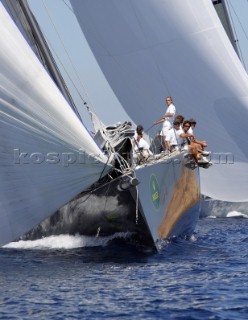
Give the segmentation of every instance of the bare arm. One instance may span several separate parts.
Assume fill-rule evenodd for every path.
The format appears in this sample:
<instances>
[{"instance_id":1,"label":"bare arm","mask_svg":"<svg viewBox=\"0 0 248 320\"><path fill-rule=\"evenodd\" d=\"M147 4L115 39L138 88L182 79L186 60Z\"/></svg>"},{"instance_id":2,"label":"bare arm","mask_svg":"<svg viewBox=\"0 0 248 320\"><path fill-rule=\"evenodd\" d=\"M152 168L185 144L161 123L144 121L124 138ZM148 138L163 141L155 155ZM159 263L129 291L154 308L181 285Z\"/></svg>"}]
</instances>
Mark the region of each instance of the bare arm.
<instances>
[{"instance_id":1,"label":"bare arm","mask_svg":"<svg viewBox=\"0 0 248 320\"><path fill-rule=\"evenodd\" d=\"M174 113L168 113L164 115L161 119L154 122L154 124L158 124L164 122L167 117L169 118L174 116Z\"/></svg>"},{"instance_id":2,"label":"bare arm","mask_svg":"<svg viewBox=\"0 0 248 320\"><path fill-rule=\"evenodd\" d=\"M192 138L194 141L195 138L193 134L190 134L182 133L181 132L180 137L185 138Z\"/></svg>"},{"instance_id":3,"label":"bare arm","mask_svg":"<svg viewBox=\"0 0 248 320\"><path fill-rule=\"evenodd\" d=\"M165 121L165 117L161 118L161 119L154 122L155 125L161 123Z\"/></svg>"}]
</instances>

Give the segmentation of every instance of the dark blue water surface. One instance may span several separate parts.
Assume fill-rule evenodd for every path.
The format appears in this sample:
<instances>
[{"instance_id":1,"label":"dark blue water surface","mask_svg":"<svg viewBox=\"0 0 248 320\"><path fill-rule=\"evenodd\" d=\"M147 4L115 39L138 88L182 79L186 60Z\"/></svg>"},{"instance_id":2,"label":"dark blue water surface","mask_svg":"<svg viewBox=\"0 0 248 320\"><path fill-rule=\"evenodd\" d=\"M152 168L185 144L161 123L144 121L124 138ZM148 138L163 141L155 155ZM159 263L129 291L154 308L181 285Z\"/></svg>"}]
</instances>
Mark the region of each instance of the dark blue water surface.
<instances>
[{"instance_id":1,"label":"dark blue water surface","mask_svg":"<svg viewBox=\"0 0 248 320\"><path fill-rule=\"evenodd\" d=\"M19 248L3 247L0 251L0 319L236 319L248 319L248 219L236 219L232 218L218 219L205 218L200 220L196 229L195 239L175 241L164 245L160 253L142 252L132 248L117 245L89 247L73 249L58 249L40 248L30 245L28 250L23 243Z\"/></svg>"}]
</instances>

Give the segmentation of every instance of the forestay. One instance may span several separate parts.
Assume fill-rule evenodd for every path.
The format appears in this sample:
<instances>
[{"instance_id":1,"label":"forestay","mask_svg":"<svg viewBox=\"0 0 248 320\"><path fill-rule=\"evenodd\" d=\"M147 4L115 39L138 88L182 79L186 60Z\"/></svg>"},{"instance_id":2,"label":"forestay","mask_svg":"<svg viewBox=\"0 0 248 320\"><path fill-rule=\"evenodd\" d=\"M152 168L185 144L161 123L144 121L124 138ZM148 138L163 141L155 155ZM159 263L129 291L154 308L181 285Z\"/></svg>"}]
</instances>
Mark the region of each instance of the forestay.
<instances>
[{"instance_id":1,"label":"forestay","mask_svg":"<svg viewBox=\"0 0 248 320\"><path fill-rule=\"evenodd\" d=\"M14 239L30 229L59 208L83 190L99 179L104 170L110 168L106 165L107 159L96 145L87 131L71 109L30 48L0 2L0 140L0 244L2 245Z\"/></svg>"},{"instance_id":2,"label":"forestay","mask_svg":"<svg viewBox=\"0 0 248 320\"><path fill-rule=\"evenodd\" d=\"M154 120L161 118L165 110L165 95L172 95L178 113L182 114L187 118L193 117L197 119L196 137L207 140L214 164L210 169L201 172L201 181L202 193L216 199L231 201L248 201L248 146L247 142L248 132L247 120L248 116L248 78L221 24L212 4L211 0L145 0L111 1L85 0L79 1L71 0L72 6L82 29L101 68L115 93L125 109L136 123L142 123L146 129L151 126Z\"/></svg>"}]
</instances>

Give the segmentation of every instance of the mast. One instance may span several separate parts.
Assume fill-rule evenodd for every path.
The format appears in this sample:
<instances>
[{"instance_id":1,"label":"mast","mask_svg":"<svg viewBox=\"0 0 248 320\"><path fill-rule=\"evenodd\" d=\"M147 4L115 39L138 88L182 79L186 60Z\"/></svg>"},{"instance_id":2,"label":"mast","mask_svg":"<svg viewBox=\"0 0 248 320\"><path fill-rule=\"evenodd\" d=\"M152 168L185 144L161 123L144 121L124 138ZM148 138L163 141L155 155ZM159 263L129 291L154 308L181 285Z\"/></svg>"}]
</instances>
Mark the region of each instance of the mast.
<instances>
[{"instance_id":1,"label":"mast","mask_svg":"<svg viewBox=\"0 0 248 320\"><path fill-rule=\"evenodd\" d=\"M81 121L80 115L70 93L62 76L52 55L52 54L36 20L29 7L27 0L14 0L16 1L3 0L2 2L16 23L22 28L24 35L26 39L31 45L38 56L41 62L49 73L52 78L63 95L78 117Z\"/></svg>"}]
</instances>

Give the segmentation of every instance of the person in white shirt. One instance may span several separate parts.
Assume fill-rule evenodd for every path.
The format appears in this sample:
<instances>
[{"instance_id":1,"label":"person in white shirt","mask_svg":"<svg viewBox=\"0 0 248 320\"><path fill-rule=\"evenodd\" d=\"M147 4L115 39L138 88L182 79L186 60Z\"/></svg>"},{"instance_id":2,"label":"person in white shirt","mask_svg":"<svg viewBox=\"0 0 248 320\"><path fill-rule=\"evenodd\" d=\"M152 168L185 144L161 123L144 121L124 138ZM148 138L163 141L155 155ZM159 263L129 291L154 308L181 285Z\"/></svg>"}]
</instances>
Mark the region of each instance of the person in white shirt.
<instances>
[{"instance_id":1,"label":"person in white shirt","mask_svg":"<svg viewBox=\"0 0 248 320\"><path fill-rule=\"evenodd\" d=\"M183 142L183 137L182 139L181 135L183 132L179 121L175 120L173 124L173 127L169 132L166 137L166 141L170 151L171 152L178 150L180 150Z\"/></svg>"},{"instance_id":2,"label":"person in white shirt","mask_svg":"<svg viewBox=\"0 0 248 320\"><path fill-rule=\"evenodd\" d=\"M191 125L190 121L187 120L183 122L183 134L180 134L180 135L184 140L188 148L189 152L192 156L197 164L211 164L209 160L206 158L202 156L204 155L203 153L199 146L200 145L194 142L197 141L195 137L192 133L188 133L188 129L189 130Z\"/></svg>"},{"instance_id":3,"label":"person in white shirt","mask_svg":"<svg viewBox=\"0 0 248 320\"><path fill-rule=\"evenodd\" d=\"M209 152L204 150L205 147L207 147L207 142L202 140L203 141L197 140L195 137L194 143L198 144L198 148L201 150L203 155L208 155L211 153ZM188 133L190 133L194 135L193 129L194 131L196 124L196 120L192 118L189 121L191 125L188 131Z\"/></svg>"},{"instance_id":4,"label":"person in white shirt","mask_svg":"<svg viewBox=\"0 0 248 320\"><path fill-rule=\"evenodd\" d=\"M176 121L180 123L180 128L182 128L182 125L184 120L184 116L180 114L178 114L175 118L174 123Z\"/></svg>"},{"instance_id":5,"label":"person in white shirt","mask_svg":"<svg viewBox=\"0 0 248 320\"><path fill-rule=\"evenodd\" d=\"M176 111L176 108L172 102L172 100L171 96L167 96L166 99L167 108L165 114L161 119L154 122L154 124L157 124L162 123L162 128L161 132L163 149L164 151L169 148L168 147L166 140L166 137L169 133L169 131L172 127L172 125Z\"/></svg>"},{"instance_id":6,"label":"person in white shirt","mask_svg":"<svg viewBox=\"0 0 248 320\"><path fill-rule=\"evenodd\" d=\"M136 152L140 150L140 149L145 150L149 150L150 146L149 145L143 137L144 136L140 133L138 133L134 143L134 151Z\"/></svg>"},{"instance_id":7,"label":"person in white shirt","mask_svg":"<svg viewBox=\"0 0 248 320\"><path fill-rule=\"evenodd\" d=\"M144 129L142 125L137 125L137 126L133 139L137 139L138 134L142 134L143 136L143 133Z\"/></svg>"},{"instance_id":8,"label":"person in white shirt","mask_svg":"<svg viewBox=\"0 0 248 320\"><path fill-rule=\"evenodd\" d=\"M147 141L149 137L144 133L144 129L142 125L138 124L134 135L131 139L133 147L134 149L136 142L137 144L137 139L138 135L141 135L142 139L141 144L143 140L145 141L146 145L147 147L148 145L148 149L150 148L150 144Z\"/></svg>"},{"instance_id":9,"label":"person in white shirt","mask_svg":"<svg viewBox=\"0 0 248 320\"><path fill-rule=\"evenodd\" d=\"M143 134L139 132L137 132L137 136L138 137L134 138L133 147L134 152L133 157L137 164L141 164L141 163L146 161L152 154L152 153L149 148L150 148L150 146L148 142L143 138Z\"/></svg>"}]
</instances>

